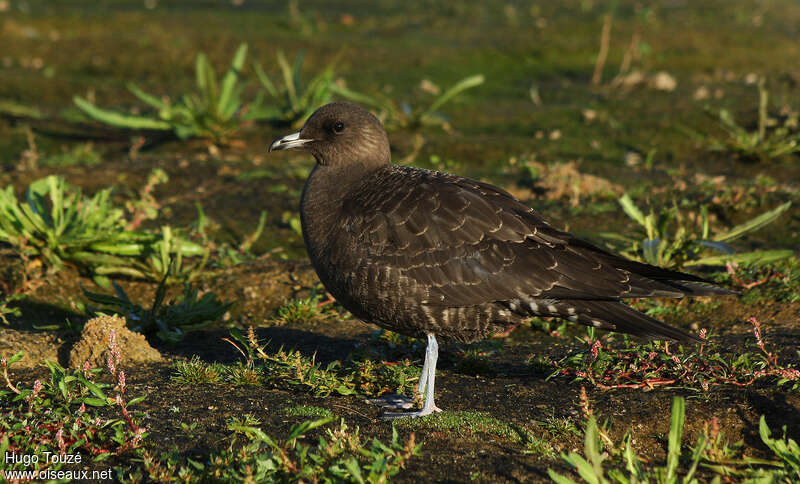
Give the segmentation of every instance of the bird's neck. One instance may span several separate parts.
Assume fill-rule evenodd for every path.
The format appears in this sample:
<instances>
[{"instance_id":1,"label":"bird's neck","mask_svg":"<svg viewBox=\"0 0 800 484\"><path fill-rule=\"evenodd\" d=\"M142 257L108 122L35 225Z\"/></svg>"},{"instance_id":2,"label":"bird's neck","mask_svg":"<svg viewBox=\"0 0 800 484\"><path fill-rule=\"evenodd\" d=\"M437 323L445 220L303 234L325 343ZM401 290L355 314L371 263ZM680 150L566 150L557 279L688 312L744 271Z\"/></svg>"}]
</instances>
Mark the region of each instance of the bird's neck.
<instances>
[{"instance_id":1,"label":"bird's neck","mask_svg":"<svg viewBox=\"0 0 800 484\"><path fill-rule=\"evenodd\" d=\"M376 169L391 165L367 166L359 164L352 164L345 167L333 166L325 166L317 164L309 175L303 190L300 203L301 222L304 240L309 255L313 262L319 255L332 235L332 230L342 211L343 203L348 194Z\"/></svg>"}]
</instances>

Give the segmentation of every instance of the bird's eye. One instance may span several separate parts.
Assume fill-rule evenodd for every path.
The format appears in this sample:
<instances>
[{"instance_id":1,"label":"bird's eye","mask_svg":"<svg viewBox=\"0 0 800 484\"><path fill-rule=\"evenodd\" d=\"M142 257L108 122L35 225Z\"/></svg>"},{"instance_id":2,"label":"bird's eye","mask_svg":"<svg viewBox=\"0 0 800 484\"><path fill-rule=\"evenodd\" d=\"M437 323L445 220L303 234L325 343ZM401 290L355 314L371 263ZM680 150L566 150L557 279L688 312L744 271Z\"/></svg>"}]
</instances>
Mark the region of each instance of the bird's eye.
<instances>
[{"instance_id":1,"label":"bird's eye","mask_svg":"<svg viewBox=\"0 0 800 484\"><path fill-rule=\"evenodd\" d=\"M343 132L345 127L343 122L336 122L333 127L333 131L337 134L341 134Z\"/></svg>"}]
</instances>

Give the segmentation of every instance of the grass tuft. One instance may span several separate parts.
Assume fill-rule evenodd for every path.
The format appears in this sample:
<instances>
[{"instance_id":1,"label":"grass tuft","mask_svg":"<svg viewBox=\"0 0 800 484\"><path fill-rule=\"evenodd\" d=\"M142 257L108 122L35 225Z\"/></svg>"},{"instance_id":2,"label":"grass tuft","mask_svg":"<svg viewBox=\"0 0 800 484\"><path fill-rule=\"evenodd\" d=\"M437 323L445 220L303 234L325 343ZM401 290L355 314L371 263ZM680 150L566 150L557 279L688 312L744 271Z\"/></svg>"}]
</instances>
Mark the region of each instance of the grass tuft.
<instances>
[{"instance_id":1,"label":"grass tuft","mask_svg":"<svg viewBox=\"0 0 800 484\"><path fill-rule=\"evenodd\" d=\"M461 437L470 437L476 434L483 434L492 435L513 442L522 442L526 437L527 432L482 412L468 411L444 411L420 418L399 420L396 424L401 427L417 430L445 431L450 435Z\"/></svg>"},{"instance_id":2,"label":"grass tuft","mask_svg":"<svg viewBox=\"0 0 800 484\"><path fill-rule=\"evenodd\" d=\"M86 297L93 303L101 305L101 309L124 316L133 330L145 334L155 334L164 341L178 342L185 336L185 332L201 328L222 317L233 303L220 301L215 293L209 291L198 298L198 290L190 283L184 284L183 295L172 301L166 301L166 275L157 286L154 302L147 308L133 302L119 285L112 282L116 295L114 296L84 291Z\"/></svg>"},{"instance_id":3,"label":"grass tuft","mask_svg":"<svg viewBox=\"0 0 800 484\"><path fill-rule=\"evenodd\" d=\"M291 416L309 417L328 418L333 418L333 413L328 409L320 407L307 405L297 405L299 406L294 406L284 409L284 414Z\"/></svg>"},{"instance_id":4,"label":"grass tuft","mask_svg":"<svg viewBox=\"0 0 800 484\"><path fill-rule=\"evenodd\" d=\"M300 322L306 322L318 316L321 312L319 305L319 295L314 295L307 298L294 299L281 306L277 311L279 320L283 323L291 325Z\"/></svg>"},{"instance_id":5,"label":"grass tuft","mask_svg":"<svg viewBox=\"0 0 800 484\"><path fill-rule=\"evenodd\" d=\"M764 444L771 449L778 459L766 460L749 457L728 444L718 427L716 419L707 424L693 447L683 446L685 416L685 400L681 397L674 397L672 407L667 445L667 458L665 464L654 464L652 460L638 456L633 449L631 433L626 434L621 443L614 443L598 424L595 415L590 415L586 424L583 456L575 452L561 454L562 459L586 482L602 484L615 483L621 484L646 482L695 484L699 482L720 482L720 478L734 479L738 482L796 482L800 477L800 448L794 440L785 438L774 440L763 416L760 420L759 433ZM557 484L577 484L572 478L548 469L548 474Z\"/></svg>"},{"instance_id":6,"label":"grass tuft","mask_svg":"<svg viewBox=\"0 0 800 484\"><path fill-rule=\"evenodd\" d=\"M8 243L26 261L31 258L40 259L54 272L68 263L75 264L93 275L99 284L109 286L106 276L121 275L159 280L172 269L173 276L189 278L202 268L208 255L206 249L183 238L168 226L163 226L159 232L149 232L132 229L123 209L110 201L111 189L103 189L91 197L83 197L80 190L67 184L63 178L52 175L33 182L27 188L24 201L18 201L11 185L0 191L0 242ZM134 220L141 218L154 218L156 214L140 215L141 205L134 204ZM202 256L202 262L184 267L183 258Z\"/></svg>"},{"instance_id":7,"label":"grass tuft","mask_svg":"<svg viewBox=\"0 0 800 484\"><path fill-rule=\"evenodd\" d=\"M175 363L173 367L175 372L172 377L173 380L182 383L195 385L196 384L218 383L222 380L221 371L216 365L211 365L203 361L196 355L189 360L180 360Z\"/></svg>"},{"instance_id":8,"label":"grass tuft","mask_svg":"<svg viewBox=\"0 0 800 484\"><path fill-rule=\"evenodd\" d=\"M775 116L769 115L769 93L766 87L766 79L762 76L757 83L759 96L758 117L756 129L752 131L737 123L732 114L727 109L720 109L718 116L719 123L728 136L724 138L718 138L691 133L697 140L707 146L709 150L738 154L747 159L765 161L793 154L800 152L800 125L798 112L785 107L779 115Z\"/></svg>"},{"instance_id":9,"label":"grass tuft","mask_svg":"<svg viewBox=\"0 0 800 484\"><path fill-rule=\"evenodd\" d=\"M267 352L264 344L260 345L251 326L246 336L235 330L231 332L231 338L224 339L232 345L245 357L244 367L261 371L263 384L283 388L299 389L313 393L316 397L324 397L332 394L349 395L378 396L385 393L400 393L412 391L418 378L420 369L407 360L395 363L379 362L369 359L350 360L345 363L334 361L323 367L313 357L306 357L298 351L288 351L281 348L274 352Z\"/></svg>"},{"instance_id":10,"label":"grass tuft","mask_svg":"<svg viewBox=\"0 0 800 484\"><path fill-rule=\"evenodd\" d=\"M788 250L758 251L735 254L729 242L761 229L774 222L791 207L792 202L787 202L748 221L740 224L728 230L718 231L712 235L709 218L709 209L706 204L699 207L699 216L692 217L687 208L675 204L671 207L661 208L657 214L651 209L649 214L645 215L635 204L629 195L625 194L619 200L620 205L628 216L637 223L639 234L634 237L624 237L614 234L603 234L607 237L625 241L629 246L622 251L628 257L662 267L680 268L690 266L713 265L723 265L729 263L762 265L791 257L794 251ZM717 255L708 255L716 251Z\"/></svg>"},{"instance_id":11,"label":"grass tuft","mask_svg":"<svg viewBox=\"0 0 800 484\"><path fill-rule=\"evenodd\" d=\"M133 115L102 108L79 96L75 96L73 100L77 107L92 119L115 127L136 130L170 131L180 139L199 137L222 141L238 129L245 120L241 96L243 89L240 79L247 53L247 44L242 43L234 54L231 66L220 80L203 52L197 55L195 64L196 92L184 94L175 103L168 99L147 93L131 82L126 86L138 99L157 111L157 116L147 116Z\"/></svg>"},{"instance_id":12,"label":"grass tuft","mask_svg":"<svg viewBox=\"0 0 800 484\"><path fill-rule=\"evenodd\" d=\"M302 81L302 68L304 57L303 51L298 55L294 63L290 65L283 52L279 50L276 55L282 82L274 82L265 72L260 64L254 63L254 70L264 90L272 99L275 105L265 106L260 95L252 110L251 116L272 122L289 124L294 127L299 127L318 108L331 101L335 74L333 69L336 59L332 62L320 73L315 76L305 85Z\"/></svg>"}]
</instances>

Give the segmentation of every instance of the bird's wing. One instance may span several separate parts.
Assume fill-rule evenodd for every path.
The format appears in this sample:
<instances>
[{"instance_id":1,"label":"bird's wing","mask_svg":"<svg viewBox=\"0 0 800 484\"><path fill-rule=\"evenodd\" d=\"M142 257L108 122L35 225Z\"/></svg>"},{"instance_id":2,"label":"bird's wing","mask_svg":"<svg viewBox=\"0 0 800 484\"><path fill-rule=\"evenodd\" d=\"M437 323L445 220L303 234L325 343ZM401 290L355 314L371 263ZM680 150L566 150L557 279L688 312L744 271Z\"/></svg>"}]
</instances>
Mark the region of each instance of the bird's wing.
<instances>
[{"instance_id":1,"label":"bird's wing","mask_svg":"<svg viewBox=\"0 0 800 484\"><path fill-rule=\"evenodd\" d=\"M441 173L415 169L398 169L374 183L387 186L387 190L375 190L374 185L354 192L346 199L336 230L352 234L353 247L365 260L391 269L427 288L423 303L453 306L471 305L523 297L585 299L611 299L658 296L678 297L704 289L707 281L694 276L638 263L616 256L549 225L531 209L504 191L485 183Z\"/></svg>"}]
</instances>

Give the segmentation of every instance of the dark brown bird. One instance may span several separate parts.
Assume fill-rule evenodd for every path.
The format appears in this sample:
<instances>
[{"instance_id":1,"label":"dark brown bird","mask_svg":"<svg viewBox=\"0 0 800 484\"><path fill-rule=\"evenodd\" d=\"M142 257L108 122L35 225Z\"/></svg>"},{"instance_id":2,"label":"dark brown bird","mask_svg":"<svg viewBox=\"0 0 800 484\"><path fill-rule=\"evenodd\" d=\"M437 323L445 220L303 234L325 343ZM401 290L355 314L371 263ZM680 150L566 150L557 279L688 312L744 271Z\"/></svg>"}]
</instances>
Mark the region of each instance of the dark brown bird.
<instances>
[{"instance_id":1,"label":"dark brown bird","mask_svg":"<svg viewBox=\"0 0 800 484\"><path fill-rule=\"evenodd\" d=\"M539 214L501 189L482 182L445 173L391 164L388 137L379 120L365 109L351 103L337 102L319 108L299 131L274 141L269 150L300 149L312 154L317 162L306 182L299 207L306 250L321 281L338 302L363 321L409 336L427 337L428 345L417 392L425 396L422 410L387 415L417 417L439 411L434 402L434 380L438 349L436 335L467 343L484 338L532 316L554 316L590 326L637 335L696 341L701 340L623 304L625 298L703 296L733 293L702 278L625 259L550 226Z\"/></svg>"}]
</instances>

